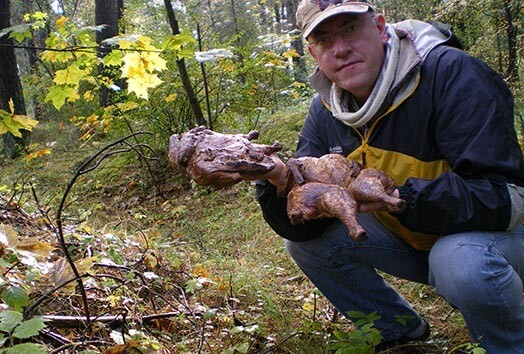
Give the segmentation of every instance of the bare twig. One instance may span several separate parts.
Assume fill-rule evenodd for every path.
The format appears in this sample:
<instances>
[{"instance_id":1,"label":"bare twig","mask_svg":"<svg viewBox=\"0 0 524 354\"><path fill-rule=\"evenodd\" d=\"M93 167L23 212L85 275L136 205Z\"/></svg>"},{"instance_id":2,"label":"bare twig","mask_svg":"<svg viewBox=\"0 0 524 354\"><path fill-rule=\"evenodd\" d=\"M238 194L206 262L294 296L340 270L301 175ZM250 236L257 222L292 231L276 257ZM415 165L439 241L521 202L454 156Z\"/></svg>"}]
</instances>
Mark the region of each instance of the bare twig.
<instances>
[{"instance_id":1,"label":"bare twig","mask_svg":"<svg viewBox=\"0 0 524 354\"><path fill-rule=\"evenodd\" d=\"M71 267L78 285L84 307L84 313L87 319L88 327L85 329L89 329L90 317L88 300L83 282L71 256L68 251L63 231L62 222L62 212L68 196L77 179L82 175L92 170L91 166L94 162L97 167L102 160L112 155L111 151L108 153L105 152L116 146L125 142L129 139L142 134L151 134L147 132L137 132L117 140L107 145L84 162L79 168L67 185L58 208L56 219L59 243L66 259Z\"/></svg>"},{"instance_id":2,"label":"bare twig","mask_svg":"<svg viewBox=\"0 0 524 354\"><path fill-rule=\"evenodd\" d=\"M63 282L57 286L49 290L36 300L24 309L24 318L27 319L31 317L32 317L33 312L41 303L47 299L55 292L72 282L77 281L77 277L73 278ZM85 274L83 275L79 275L79 277L84 277L89 275Z\"/></svg>"}]
</instances>

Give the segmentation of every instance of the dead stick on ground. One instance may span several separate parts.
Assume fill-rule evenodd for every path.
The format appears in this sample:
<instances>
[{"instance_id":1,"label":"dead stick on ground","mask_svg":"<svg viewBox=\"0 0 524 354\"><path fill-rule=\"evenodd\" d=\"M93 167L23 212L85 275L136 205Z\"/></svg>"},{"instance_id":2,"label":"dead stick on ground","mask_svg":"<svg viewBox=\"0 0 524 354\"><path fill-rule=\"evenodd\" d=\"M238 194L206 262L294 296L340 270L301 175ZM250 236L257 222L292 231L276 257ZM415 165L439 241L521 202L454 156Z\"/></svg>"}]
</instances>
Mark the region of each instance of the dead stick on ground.
<instances>
[{"instance_id":1,"label":"dead stick on ground","mask_svg":"<svg viewBox=\"0 0 524 354\"><path fill-rule=\"evenodd\" d=\"M34 316L45 320L47 325L58 328L83 328L88 320L86 316L71 316L50 315ZM155 320L180 316L183 312L169 312L165 313L155 314L143 316L139 318L132 318L131 321L140 322L144 324L148 324ZM116 327L120 326L124 319L124 315L118 314L120 315L111 315L96 317L90 317L89 320L92 322L106 323ZM203 315L203 313L185 313L185 315ZM130 320L127 316L125 319L128 321Z\"/></svg>"}]
</instances>

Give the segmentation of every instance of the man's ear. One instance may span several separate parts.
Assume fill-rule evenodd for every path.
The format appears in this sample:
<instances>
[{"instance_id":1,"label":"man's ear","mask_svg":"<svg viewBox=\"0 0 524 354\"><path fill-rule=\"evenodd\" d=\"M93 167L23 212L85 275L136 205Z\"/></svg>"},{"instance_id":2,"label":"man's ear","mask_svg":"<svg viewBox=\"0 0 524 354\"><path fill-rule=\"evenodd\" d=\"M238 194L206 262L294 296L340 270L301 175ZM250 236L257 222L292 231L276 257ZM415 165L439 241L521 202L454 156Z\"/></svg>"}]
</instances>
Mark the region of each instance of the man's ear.
<instances>
[{"instance_id":1,"label":"man's ear","mask_svg":"<svg viewBox=\"0 0 524 354\"><path fill-rule=\"evenodd\" d=\"M307 45L308 52L309 52L311 56L315 59L316 62L317 58L312 48L310 47L312 46Z\"/></svg>"},{"instance_id":2,"label":"man's ear","mask_svg":"<svg viewBox=\"0 0 524 354\"><path fill-rule=\"evenodd\" d=\"M380 35L381 36L384 43L386 43L388 39L388 37L386 27L386 22L385 17L381 14L376 14L375 19L376 26L379 31Z\"/></svg>"}]
</instances>

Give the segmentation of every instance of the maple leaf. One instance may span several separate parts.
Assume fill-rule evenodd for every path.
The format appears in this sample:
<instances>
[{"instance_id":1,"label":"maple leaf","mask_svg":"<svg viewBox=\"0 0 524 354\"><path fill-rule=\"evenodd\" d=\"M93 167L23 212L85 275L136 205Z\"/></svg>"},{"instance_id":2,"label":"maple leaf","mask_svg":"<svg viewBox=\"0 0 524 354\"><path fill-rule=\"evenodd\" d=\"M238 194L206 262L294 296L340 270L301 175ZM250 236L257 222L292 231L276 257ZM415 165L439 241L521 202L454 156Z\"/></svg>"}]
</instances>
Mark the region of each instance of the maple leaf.
<instances>
[{"instance_id":1,"label":"maple leaf","mask_svg":"<svg viewBox=\"0 0 524 354\"><path fill-rule=\"evenodd\" d=\"M154 72L164 70L166 67L166 61L160 57L158 53L153 52L145 53L132 52L125 55L123 59L124 63L121 69L122 77L128 78L128 91L133 92L140 98L148 99L148 88L154 88L163 82Z\"/></svg>"},{"instance_id":2,"label":"maple leaf","mask_svg":"<svg viewBox=\"0 0 524 354\"><path fill-rule=\"evenodd\" d=\"M166 60L160 57L160 53L152 52L150 52L146 54L148 55L143 55L142 58L143 63L146 70L151 72L156 71L161 71L166 69L167 67Z\"/></svg>"},{"instance_id":3,"label":"maple leaf","mask_svg":"<svg viewBox=\"0 0 524 354\"><path fill-rule=\"evenodd\" d=\"M62 70L56 71L55 76L53 80L56 84L67 84L78 85L80 80L85 76L86 72L78 67L78 63L71 63L68 67Z\"/></svg>"},{"instance_id":4,"label":"maple leaf","mask_svg":"<svg viewBox=\"0 0 524 354\"><path fill-rule=\"evenodd\" d=\"M192 36L187 34L179 34L169 37L164 43L163 50L167 52L175 52L178 58L179 59L192 57L194 52L192 49L187 49L189 48L188 44L197 42Z\"/></svg>"},{"instance_id":5,"label":"maple leaf","mask_svg":"<svg viewBox=\"0 0 524 354\"><path fill-rule=\"evenodd\" d=\"M33 127L35 127L38 123L38 121L31 118L25 115L12 115L12 120L16 122L23 127L22 129L31 131Z\"/></svg>"},{"instance_id":6,"label":"maple leaf","mask_svg":"<svg viewBox=\"0 0 524 354\"><path fill-rule=\"evenodd\" d=\"M78 97L77 88L73 87L69 85L56 85L49 88L49 91L45 99L46 102L51 101L54 107L58 110L64 105L66 101L71 101L74 97Z\"/></svg>"},{"instance_id":7,"label":"maple leaf","mask_svg":"<svg viewBox=\"0 0 524 354\"><path fill-rule=\"evenodd\" d=\"M16 137L22 137L21 130L27 130L31 131L33 127L37 125L39 122L25 115L18 115L14 113L15 111L14 103L11 98L8 103L9 107L11 113L0 109L0 134L3 134L9 132Z\"/></svg>"},{"instance_id":8,"label":"maple leaf","mask_svg":"<svg viewBox=\"0 0 524 354\"><path fill-rule=\"evenodd\" d=\"M106 66L120 66L122 62L123 56L122 52L120 51L112 50L108 55L104 56L103 60L103 64Z\"/></svg>"},{"instance_id":9,"label":"maple leaf","mask_svg":"<svg viewBox=\"0 0 524 354\"><path fill-rule=\"evenodd\" d=\"M133 52L125 55L123 58L124 65L121 67L122 76L129 78L137 76L141 76L145 74L145 68L139 53Z\"/></svg>"},{"instance_id":10,"label":"maple leaf","mask_svg":"<svg viewBox=\"0 0 524 354\"><path fill-rule=\"evenodd\" d=\"M157 86L162 83L162 79L161 81L156 74L145 74L140 77L136 77L128 78L128 91L133 92L140 98L148 99L148 89L153 88Z\"/></svg>"}]
</instances>

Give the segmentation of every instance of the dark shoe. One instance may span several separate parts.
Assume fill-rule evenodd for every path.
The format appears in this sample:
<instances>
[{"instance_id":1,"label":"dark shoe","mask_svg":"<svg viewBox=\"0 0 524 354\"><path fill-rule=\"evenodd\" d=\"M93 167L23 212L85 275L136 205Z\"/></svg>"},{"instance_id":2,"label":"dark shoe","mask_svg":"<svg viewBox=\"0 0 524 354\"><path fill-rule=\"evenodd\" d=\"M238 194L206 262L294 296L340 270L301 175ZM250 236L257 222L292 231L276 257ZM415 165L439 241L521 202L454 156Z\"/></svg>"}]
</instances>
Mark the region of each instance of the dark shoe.
<instances>
[{"instance_id":1,"label":"dark shoe","mask_svg":"<svg viewBox=\"0 0 524 354\"><path fill-rule=\"evenodd\" d=\"M430 328L429 323L425 322L426 325L424 333L420 336L416 338L412 338L410 337L404 336L400 338L388 341L383 342L379 344L375 347L375 352L377 353L405 344L413 342L423 341L429 338L430 334Z\"/></svg>"}]
</instances>

